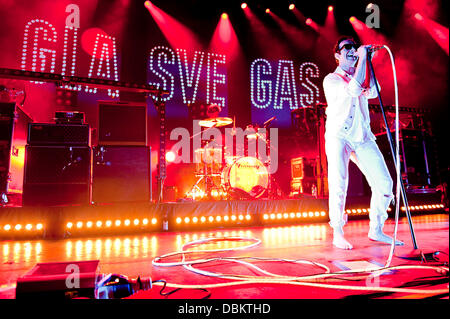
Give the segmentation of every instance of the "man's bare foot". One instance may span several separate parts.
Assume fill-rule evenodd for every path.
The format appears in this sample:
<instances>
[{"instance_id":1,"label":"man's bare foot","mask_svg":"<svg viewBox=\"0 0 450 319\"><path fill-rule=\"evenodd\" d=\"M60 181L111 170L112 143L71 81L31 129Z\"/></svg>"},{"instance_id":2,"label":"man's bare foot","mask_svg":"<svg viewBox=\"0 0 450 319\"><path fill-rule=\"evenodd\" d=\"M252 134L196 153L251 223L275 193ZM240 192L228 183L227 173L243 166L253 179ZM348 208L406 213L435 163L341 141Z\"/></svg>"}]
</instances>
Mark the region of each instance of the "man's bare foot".
<instances>
[{"instance_id":1,"label":"man's bare foot","mask_svg":"<svg viewBox=\"0 0 450 319\"><path fill-rule=\"evenodd\" d=\"M333 235L333 245L337 247L337 248L349 250L353 248L353 247L345 238L342 230L334 230Z\"/></svg>"},{"instance_id":2,"label":"man's bare foot","mask_svg":"<svg viewBox=\"0 0 450 319\"><path fill-rule=\"evenodd\" d=\"M385 234L380 227L375 227L377 228L371 228L369 231L368 236L371 240L385 243L390 244L392 244L393 238ZM398 240L396 240L395 245L398 246L403 246L404 244L402 241Z\"/></svg>"}]
</instances>

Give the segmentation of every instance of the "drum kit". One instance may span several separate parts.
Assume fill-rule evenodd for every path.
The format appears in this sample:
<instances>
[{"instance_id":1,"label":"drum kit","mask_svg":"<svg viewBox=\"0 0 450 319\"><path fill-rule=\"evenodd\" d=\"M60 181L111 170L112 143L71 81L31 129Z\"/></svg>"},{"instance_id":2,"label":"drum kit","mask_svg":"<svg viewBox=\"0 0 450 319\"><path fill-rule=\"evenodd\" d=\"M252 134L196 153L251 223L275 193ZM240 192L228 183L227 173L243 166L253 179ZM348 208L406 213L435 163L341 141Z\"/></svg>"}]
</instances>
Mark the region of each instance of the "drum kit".
<instances>
[{"instance_id":1,"label":"drum kit","mask_svg":"<svg viewBox=\"0 0 450 319\"><path fill-rule=\"evenodd\" d=\"M190 198L195 200L242 199L255 199L265 197L274 198L279 192L279 188L273 177L268 170L270 159L263 163L260 159L254 156L248 156L247 151L245 149L242 156L233 155L232 151L227 149L223 142L219 143L215 140L209 140L201 148L194 150L194 157L196 165L195 170L195 176L199 179L186 195ZM199 125L206 130L215 127L223 127L236 123L233 119L226 117L216 117L199 121ZM263 136L258 133L258 127L250 125L246 127L255 129L255 133L246 135L248 140L255 139L262 139L270 153L270 146L269 141L266 136Z\"/></svg>"}]
</instances>

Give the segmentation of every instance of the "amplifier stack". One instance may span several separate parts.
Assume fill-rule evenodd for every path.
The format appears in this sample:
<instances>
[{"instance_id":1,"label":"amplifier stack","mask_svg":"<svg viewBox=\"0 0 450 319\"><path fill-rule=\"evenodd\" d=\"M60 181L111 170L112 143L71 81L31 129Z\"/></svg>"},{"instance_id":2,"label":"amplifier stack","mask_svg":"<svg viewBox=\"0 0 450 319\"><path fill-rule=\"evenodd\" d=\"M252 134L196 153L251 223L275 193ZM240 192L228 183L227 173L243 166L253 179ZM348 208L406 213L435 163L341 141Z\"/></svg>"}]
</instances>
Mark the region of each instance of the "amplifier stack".
<instances>
[{"instance_id":1,"label":"amplifier stack","mask_svg":"<svg viewBox=\"0 0 450 319\"><path fill-rule=\"evenodd\" d=\"M131 201L151 201L151 154L147 136L147 104L141 103L100 101L98 117L98 144L93 149L92 203L99 203L124 202Z\"/></svg>"},{"instance_id":2,"label":"amplifier stack","mask_svg":"<svg viewBox=\"0 0 450 319\"><path fill-rule=\"evenodd\" d=\"M28 136L25 151L25 167L23 193L23 206L29 206L44 205L48 206L63 205L76 205L89 204L90 198L90 171L91 163L90 130L87 124L30 123L28 127Z\"/></svg>"}]
</instances>

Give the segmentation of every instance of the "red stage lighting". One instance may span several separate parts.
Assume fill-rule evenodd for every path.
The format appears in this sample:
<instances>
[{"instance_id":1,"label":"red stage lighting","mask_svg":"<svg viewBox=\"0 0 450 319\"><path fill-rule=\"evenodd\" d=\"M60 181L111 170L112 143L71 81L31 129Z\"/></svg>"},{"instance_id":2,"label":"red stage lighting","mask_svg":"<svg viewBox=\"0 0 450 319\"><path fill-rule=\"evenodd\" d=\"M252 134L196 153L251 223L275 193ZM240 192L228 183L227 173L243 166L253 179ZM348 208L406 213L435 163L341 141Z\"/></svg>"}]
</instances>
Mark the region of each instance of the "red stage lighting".
<instances>
[{"instance_id":1,"label":"red stage lighting","mask_svg":"<svg viewBox=\"0 0 450 319\"><path fill-rule=\"evenodd\" d=\"M419 21L423 21L424 20L422 15L420 13L416 13L414 16L414 18L418 20Z\"/></svg>"},{"instance_id":2,"label":"red stage lighting","mask_svg":"<svg viewBox=\"0 0 450 319\"><path fill-rule=\"evenodd\" d=\"M227 14L223 13L215 30L209 46L211 50L212 50L218 53L225 54L227 57L227 59L231 59L236 58L239 54L240 49L238 40L230 20Z\"/></svg>"},{"instance_id":3,"label":"red stage lighting","mask_svg":"<svg viewBox=\"0 0 450 319\"><path fill-rule=\"evenodd\" d=\"M166 160L169 164L170 163L174 162L176 158L176 154L174 152L170 151L166 153Z\"/></svg>"},{"instance_id":4,"label":"red stage lighting","mask_svg":"<svg viewBox=\"0 0 450 319\"><path fill-rule=\"evenodd\" d=\"M294 10L295 9L295 5L294 4L290 4L289 6L289 10Z\"/></svg>"},{"instance_id":5,"label":"red stage lighting","mask_svg":"<svg viewBox=\"0 0 450 319\"><path fill-rule=\"evenodd\" d=\"M270 9L268 8L264 11L268 14L270 13Z\"/></svg>"},{"instance_id":6,"label":"red stage lighting","mask_svg":"<svg viewBox=\"0 0 450 319\"><path fill-rule=\"evenodd\" d=\"M356 22L356 18L353 16L349 18L349 21L352 23Z\"/></svg>"},{"instance_id":7,"label":"red stage lighting","mask_svg":"<svg viewBox=\"0 0 450 319\"><path fill-rule=\"evenodd\" d=\"M247 8L247 3L242 3L241 6L242 10L243 9Z\"/></svg>"},{"instance_id":8,"label":"red stage lighting","mask_svg":"<svg viewBox=\"0 0 450 319\"><path fill-rule=\"evenodd\" d=\"M156 23L170 44L174 48L183 47L187 47L195 49L202 47L200 42L197 37L192 31L177 20L153 4L149 1L145 1L145 6Z\"/></svg>"},{"instance_id":9,"label":"red stage lighting","mask_svg":"<svg viewBox=\"0 0 450 319\"><path fill-rule=\"evenodd\" d=\"M332 6L328 6L328 11L330 12L334 10L334 7Z\"/></svg>"},{"instance_id":10,"label":"red stage lighting","mask_svg":"<svg viewBox=\"0 0 450 319\"><path fill-rule=\"evenodd\" d=\"M439 24L433 20L427 17L425 17L419 13L415 13L414 17L433 39L449 56L449 29L444 26Z\"/></svg>"},{"instance_id":11,"label":"red stage lighting","mask_svg":"<svg viewBox=\"0 0 450 319\"><path fill-rule=\"evenodd\" d=\"M306 24L318 32L319 32L319 27L320 29L319 25L310 18L307 18L305 21Z\"/></svg>"}]
</instances>

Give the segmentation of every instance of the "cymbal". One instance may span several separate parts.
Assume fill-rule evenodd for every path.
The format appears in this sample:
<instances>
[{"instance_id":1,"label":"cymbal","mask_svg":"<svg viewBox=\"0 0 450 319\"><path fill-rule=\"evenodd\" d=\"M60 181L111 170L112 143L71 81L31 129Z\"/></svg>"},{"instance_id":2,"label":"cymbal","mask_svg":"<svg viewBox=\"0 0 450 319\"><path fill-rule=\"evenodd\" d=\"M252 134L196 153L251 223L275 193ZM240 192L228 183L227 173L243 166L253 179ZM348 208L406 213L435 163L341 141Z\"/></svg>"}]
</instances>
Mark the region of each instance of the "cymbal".
<instances>
[{"instance_id":1,"label":"cymbal","mask_svg":"<svg viewBox=\"0 0 450 319\"><path fill-rule=\"evenodd\" d=\"M199 125L203 127L209 127L207 128L214 127L219 127L228 125L233 123L233 121L231 118L225 117L217 117L215 118L207 119L199 121Z\"/></svg>"}]
</instances>

